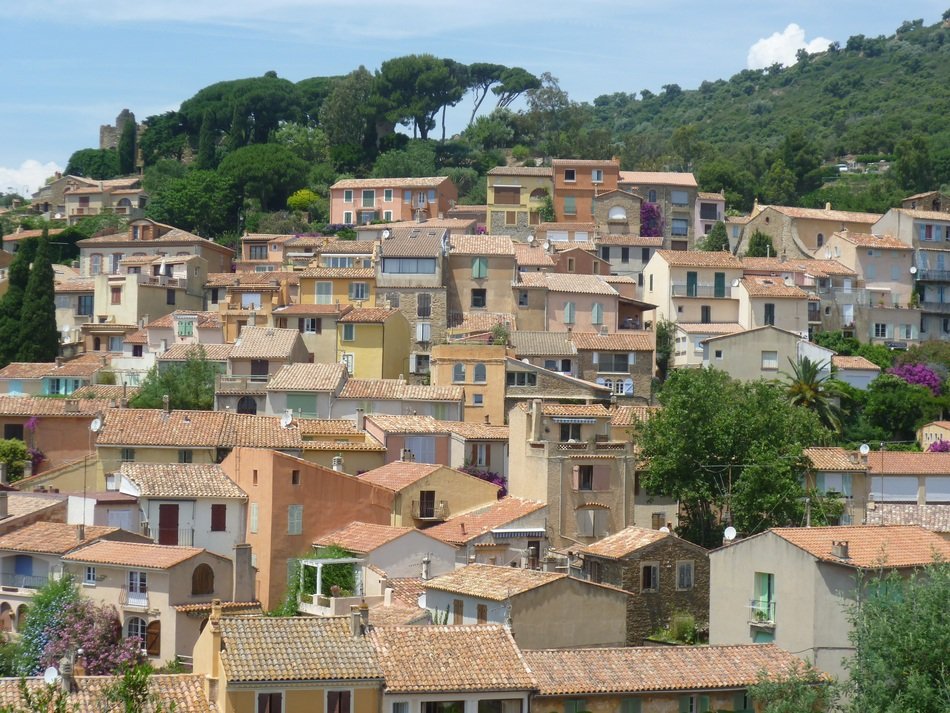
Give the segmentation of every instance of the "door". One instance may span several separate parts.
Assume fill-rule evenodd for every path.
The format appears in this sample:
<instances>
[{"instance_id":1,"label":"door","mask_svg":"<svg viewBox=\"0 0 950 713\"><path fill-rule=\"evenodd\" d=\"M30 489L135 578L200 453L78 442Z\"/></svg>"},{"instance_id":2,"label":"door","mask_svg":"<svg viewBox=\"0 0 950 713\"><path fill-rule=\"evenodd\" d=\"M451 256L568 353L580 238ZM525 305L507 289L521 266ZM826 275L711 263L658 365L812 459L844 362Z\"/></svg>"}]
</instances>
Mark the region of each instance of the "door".
<instances>
[{"instance_id":1,"label":"door","mask_svg":"<svg viewBox=\"0 0 950 713\"><path fill-rule=\"evenodd\" d=\"M266 381L268 376L269 366L269 362L266 360L255 359L251 361L251 381Z\"/></svg>"},{"instance_id":2,"label":"door","mask_svg":"<svg viewBox=\"0 0 950 713\"><path fill-rule=\"evenodd\" d=\"M179 508L178 504L159 504L159 535L158 544L163 545L178 545L179 521Z\"/></svg>"},{"instance_id":3,"label":"door","mask_svg":"<svg viewBox=\"0 0 950 713\"><path fill-rule=\"evenodd\" d=\"M686 282L687 296L693 297L697 296L697 273L693 271L689 271L686 275Z\"/></svg>"},{"instance_id":4,"label":"door","mask_svg":"<svg viewBox=\"0 0 950 713\"><path fill-rule=\"evenodd\" d=\"M721 298L725 297L725 273L719 272L714 273L714 296L717 298Z\"/></svg>"}]
</instances>

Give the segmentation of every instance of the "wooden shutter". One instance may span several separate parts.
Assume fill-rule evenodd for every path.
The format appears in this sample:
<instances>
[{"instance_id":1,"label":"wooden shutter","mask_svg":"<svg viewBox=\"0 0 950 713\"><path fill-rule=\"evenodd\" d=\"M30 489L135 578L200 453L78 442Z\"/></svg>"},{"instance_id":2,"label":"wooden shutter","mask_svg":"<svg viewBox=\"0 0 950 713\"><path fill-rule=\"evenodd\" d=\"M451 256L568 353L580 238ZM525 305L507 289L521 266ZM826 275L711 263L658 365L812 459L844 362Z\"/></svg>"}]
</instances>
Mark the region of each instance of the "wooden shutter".
<instances>
[{"instance_id":1,"label":"wooden shutter","mask_svg":"<svg viewBox=\"0 0 950 713\"><path fill-rule=\"evenodd\" d=\"M610 466L606 465L595 465L593 468L593 490L598 491L605 491L610 489Z\"/></svg>"},{"instance_id":2,"label":"wooden shutter","mask_svg":"<svg viewBox=\"0 0 950 713\"><path fill-rule=\"evenodd\" d=\"M158 619L149 623L146 628L146 638L145 645L148 655L154 657L160 656L161 632L161 623Z\"/></svg>"},{"instance_id":3,"label":"wooden shutter","mask_svg":"<svg viewBox=\"0 0 950 713\"><path fill-rule=\"evenodd\" d=\"M506 187L496 186L494 189L494 200L495 204L512 205L520 205L520 200L521 187Z\"/></svg>"},{"instance_id":4,"label":"wooden shutter","mask_svg":"<svg viewBox=\"0 0 950 713\"><path fill-rule=\"evenodd\" d=\"M211 504L211 531L216 532L222 532L226 530L226 514L227 508L226 504Z\"/></svg>"},{"instance_id":5,"label":"wooden shutter","mask_svg":"<svg viewBox=\"0 0 950 713\"><path fill-rule=\"evenodd\" d=\"M573 490L580 490L580 466L576 465L572 466L573 486Z\"/></svg>"}]
</instances>

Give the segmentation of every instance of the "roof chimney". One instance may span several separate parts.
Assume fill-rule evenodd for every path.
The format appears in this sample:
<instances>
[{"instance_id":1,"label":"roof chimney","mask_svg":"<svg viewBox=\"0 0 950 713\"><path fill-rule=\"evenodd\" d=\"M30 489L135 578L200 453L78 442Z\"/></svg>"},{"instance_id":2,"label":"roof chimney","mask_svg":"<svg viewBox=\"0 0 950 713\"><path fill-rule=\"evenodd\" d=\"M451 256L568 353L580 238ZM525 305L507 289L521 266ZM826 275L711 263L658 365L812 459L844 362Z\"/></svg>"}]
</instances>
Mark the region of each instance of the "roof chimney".
<instances>
[{"instance_id":1,"label":"roof chimney","mask_svg":"<svg viewBox=\"0 0 950 713\"><path fill-rule=\"evenodd\" d=\"M166 414L170 414L170 398L168 394L162 396L163 409Z\"/></svg>"},{"instance_id":2,"label":"roof chimney","mask_svg":"<svg viewBox=\"0 0 950 713\"><path fill-rule=\"evenodd\" d=\"M484 420L485 425L490 425L490 415L485 413Z\"/></svg>"},{"instance_id":3,"label":"roof chimney","mask_svg":"<svg viewBox=\"0 0 950 713\"><path fill-rule=\"evenodd\" d=\"M342 472L344 464L342 454L338 454L332 458L331 462L331 466L334 471L338 472Z\"/></svg>"},{"instance_id":4,"label":"roof chimney","mask_svg":"<svg viewBox=\"0 0 950 713\"><path fill-rule=\"evenodd\" d=\"M8 517L9 513L8 508L8 493L5 491L0 491L0 519Z\"/></svg>"},{"instance_id":5,"label":"roof chimney","mask_svg":"<svg viewBox=\"0 0 950 713\"><path fill-rule=\"evenodd\" d=\"M8 484L7 473L7 467L5 463L0 463L0 484L6 485Z\"/></svg>"},{"instance_id":6,"label":"roof chimney","mask_svg":"<svg viewBox=\"0 0 950 713\"><path fill-rule=\"evenodd\" d=\"M56 356L55 358L55 362L56 368L60 368L63 364L63 360L62 356Z\"/></svg>"},{"instance_id":7,"label":"roof chimney","mask_svg":"<svg viewBox=\"0 0 950 713\"><path fill-rule=\"evenodd\" d=\"M540 441L541 439L542 426L541 421L541 399L533 399L531 405L531 441Z\"/></svg>"},{"instance_id":8,"label":"roof chimney","mask_svg":"<svg viewBox=\"0 0 950 713\"><path fill-rule=\"evenodd\" d=\"M350 612L350 623L351 635L356 639L361 638L363 634L361 614L359 606L351 605Z\"/></svg>"},{"instance_id":9,"label":"roof chimney","mask_svg":"<svg viewBox=\"0 0 950 713\"><path fill-rule=\"evenodd\" d=\"M364 409L360 408L356 408L356 421L355 426L358 431L363 431L365 428L365 416Z\"/></svg>"},{"instance_id":10,"label":"roof chimney","mask_svg":"<svg viewBox=\"0 0 950 713\"><path fill-rule=\"evenodd\" d=\"M235 544L233 550L233 600L237 602L248 602L255 600L255 575L252 563L252 549L250 543Z\"/></svg>"},{"instance_id":11,"label":"roof chimney","mask_svg":"<svg viewBox=\"0 0 950 713\"><path fill-rule=\"evenodd\" d=\"M415 458L413 453L410 449L402 448L400 452L400 462L414 462Z\"/></svg>"},{"instance_id":12,"label":"roof chimney","mask_svg":"<svg viewBox=\"0 0 950 713\"><path fill-rule=\"evenodd\" d=\"M832 541L832 555L839 559L846 560L850 559L849 554L849 543L846 539L841 541Z\"/></svg>"},{"instance_id":13,"label":"roof chimney","mask_svg":"<svg viewBox=\"0 0 950 713\"><path fill-rule=\"evenodd\" d=\"M421 563L422 567L421 573L421 577L423 581L428 581L431 576L431 559L427 553L423 558Z\"/></svg>"},{"instance_id":14,"label":"roof chimney","mask_svg":"<svg viewBox=\"0 0 950 713\"><path fill-rule=\"evenodd\" d=\"M830 202L826 202L825 205L825 210L830 211L832 208L832 206Z\"/></svg>"}]
</instances>

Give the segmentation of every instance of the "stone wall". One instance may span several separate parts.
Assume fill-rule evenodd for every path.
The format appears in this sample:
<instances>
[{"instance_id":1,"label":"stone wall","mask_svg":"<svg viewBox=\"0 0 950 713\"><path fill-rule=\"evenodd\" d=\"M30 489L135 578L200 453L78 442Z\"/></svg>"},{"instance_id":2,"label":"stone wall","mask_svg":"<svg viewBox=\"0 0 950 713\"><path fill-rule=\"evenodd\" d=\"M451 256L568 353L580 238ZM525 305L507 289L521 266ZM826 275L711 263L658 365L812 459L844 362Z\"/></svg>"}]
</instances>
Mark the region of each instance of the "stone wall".
<instances>
[{"instance_id":1,"label":"stone wall","mask_svg":"<svg viewBox=\"0 0 950 713\"><path fill-rule=\"evenodd\" d=\"M653 369L653 355L649 352L635 352L635 362L629 368L629 377L633 380L634 386L633 396L616 395L618 403L649 403L651 398ZM625 374L605 373L599 372L599 365L593 363L593 351L578 350L578 378L595 383L598 377L608 378L614 380L627 378Z\"/></svg>"},{"instance_id":2,"label":"stone wall","mask_svg":"<svg viewBox=\"0 0 950 713\"><path fill-rule=\"evenodd\" d=\"M409 353L428 353L432 345L445 343L446 339L447 315L447 297L445 288L422 288L388 287L379 289L377 293L377 300L384 300L388 294L398 294L399 302L398 309L406 318L409 323ZM430 322L430 340L428 344L421 344L416 342L416 325L420 322ZM418 295L423 293L431 295L431 309L429 318L418 316ZM428 380L428 375L416 375L404 374L410 383L422 383Z\"/></svg>"},{"instance_id":3,"label":"stone wall","mask_svg":"<svg viewBox=\"0 0 950 713\"><path fill-rule=\"evenodd\" d=\"M499 206L495 206L490 209L488 230L490 235L508 235L518 242L526 242L538 227L529 225L529 212L524 210L517 210L518 206L512 206L512 211L517 213L516 224L512 225L506 224L506 210Z\"/></svg>"}]
</instances>

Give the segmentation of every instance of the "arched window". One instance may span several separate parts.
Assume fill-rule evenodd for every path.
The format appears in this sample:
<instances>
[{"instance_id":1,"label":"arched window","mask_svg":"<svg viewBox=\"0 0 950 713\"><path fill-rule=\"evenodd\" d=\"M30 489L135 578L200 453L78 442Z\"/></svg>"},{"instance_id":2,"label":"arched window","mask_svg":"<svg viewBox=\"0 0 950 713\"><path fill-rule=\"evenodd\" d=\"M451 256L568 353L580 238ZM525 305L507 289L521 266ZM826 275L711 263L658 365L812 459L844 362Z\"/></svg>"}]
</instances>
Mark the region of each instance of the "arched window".
<instances>
[{"instance_id":1,"label":"arched window","mask_svg":"<svg viewBox=\"0 0 950 713\"><path fill-rule=\"evenodd\" d=\"M486 366L481 363L477 363L474 367L473 381L476 383L485 383L487 379L486 372Z\"/></svg>"},{"instance_id":2,"label":"arched window","mask_svg":"<svg viewBox=\"0 0 950 713\"><path fill-rule=\"evenodd\" d=\"M145 638L145 648L149 657L159 657L161 650L161 623L158 619L147 624Z\"/></svg>"},{"instance_id":3,"label":"arched window","mask_svg":"<svg viewBox=\"0 0 950 713\"><path fill-rule=\"evenodd\" d=\"M131 208L132 204L130 198L124 197L118 201L117 206L123 208Z\"/></svg>"},{"instance_id":4,"label":"arched window","mask_svg":"<svg viewBox=\"0 0 950 713\"><path fill-rule=\"evenodd\" d=\"M214 591L214 573L211 567L205 563L201 563L194 569L192 577L192 595L199 595L212 594Z\"/></svg>"},{"instance_id":5,"label":"arched window","mask_svg":"<svg viewBox=\"0 0 950 713\"><path fill-rule=\"evenodd\" d=\"M138 617L133 617L128 620L126 626L126 638L138 638L145 642L147 629L145 620Z\"/></svg>"},{"instance_id":6,"label":"arched window","mask_svg":"<svg viewBox=\"0 0 950 713\"><path fill-rule=\"evenodd\" d=\"M621 206L614 206L609 209L608 214L608 220L613 221L625 221L627 218L627 214L625 208Z\"/></svg>"},{"instance_id":7,"label":"arched window","mask_svg":"<svg viewBox=\"0 0 950 713\"><path fill-rule=\"evenodd\" d=\"M822 247L824 243L824 237L822 233L818 233L817 236L817 247Z\"/></svg>"},{"instance_id":8,"label":"arched window","mask_svg":"<svg viewBox=\"0 0 950 713\"><path fill-rule=\"evenodd\" d=\"M465 365L461 363L455 363L453 370L453 382L464 382L466 375Z\"/></svg>"},{"instance_id":9,"label":"arched window","mask_svg":"<svg viewBox=\"0 0 950 713\"><path fill-rule=\"evenodd\" d=\"M28 616L28 607L24 604L22 604L17 607L16 614L16 627L17 631L21 631L26 623Z\"/></svg>"},{"instance_id":10,"label":"arched window","mask_svg":"<svg viewBox=\"0 0 950 713\"><path fill-rule=\"evenodd\" d=\"M542 200L549 195L548 190L544 188L535 188L530 194L530 198L533 200Z\"/></svg>"},{"instance_id":11,"label":"arched window","mask_svg":"<svg viewBox=\"0 0 950 713\"><path fill-rule=\"evenodd\" d=\"M257 411L257 402L253 396L245 395L240 398L237 405L237 413L244 414L256 415Z\"/></svg>"},{"instance_id":12,"label":"arched window","mask_svg":"<svg viewBox=\"0 0 950 713\"><path fill-rule=\"evenodd\" d=\"M603 323L604 313L604 306L600 303L595 303L592 305L591 316L591 321L593 325L600 325Z\"/></svg>"}]
</instances>

